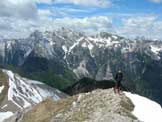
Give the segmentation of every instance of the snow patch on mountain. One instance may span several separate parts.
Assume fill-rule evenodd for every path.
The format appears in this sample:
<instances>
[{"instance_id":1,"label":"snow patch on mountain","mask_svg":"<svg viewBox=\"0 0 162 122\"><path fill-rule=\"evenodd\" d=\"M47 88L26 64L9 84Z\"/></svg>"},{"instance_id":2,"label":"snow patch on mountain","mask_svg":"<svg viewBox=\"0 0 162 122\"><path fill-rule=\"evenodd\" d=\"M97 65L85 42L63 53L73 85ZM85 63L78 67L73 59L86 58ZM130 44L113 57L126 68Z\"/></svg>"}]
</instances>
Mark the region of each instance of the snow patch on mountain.
<instances>
[{"instance_id":1,"label":"snow patch on mountain","mask_svg":"<svg viewBox=\"0 0 162 122\"><path fill-rule=\"evenodd\" d=\"M29 56L33 49L29 49L24 55L24 58L27 58Z\"/></svg>"},{"instance_id":2,"label":"snow patch on mountain","mask_svg":"<svg viewBox=\"0 0 162 122\"><path fill-rule=\"evenodd\" d=\"M85 38L83 37L79 38L81 39L76 40L76 41L69 49L68 53L71 53L72 49L74 49L80 42L81 41Z\"/></svg>"},{"instance_id":3,"label":"snow patch on mountain","mask_svg":"<svg viewBox=\"0 0 162 122\"><path fill-rule=\"evenodd\" d=\"M83 78L81 77L87 76L88 78L89 74L89 73L87 69L86 68L86 61L83 60L76 69L73 69L73 71L76 75L78 78Z\"/></svg>"},{"instance_id":4,"label":"snow patch on mountain","mask_svg":"<svg viewBox=\"0 0 162 122\"><path fill-rule=\"evenodd\" d=\"M88 37L88 40L98 47L100 48L104 47L105 48L114 46L118 47L120 43L120 42L116 40L111 40L113 39L109 37L107 38L96 38Z\"/></svg>"},{"instance_id":5,"label":"snow patch on mountain","mask_svg":"<svg viewBox=\"0 0 162 122\"><path fill-rule=\"evenodd\" d=\"M112 39L113 37L116 41L118 38L118 37L114 35L112 35Z\"/></svg>"},{"instance_id":6,"label":"snow patch on mountain","mask_svg":"<svg viewBox=\"0 0 162 122\"><path fill-rule=\"evenodd\" d=\"M0 112L0 122L4 122L2 121L10 117L15 113L11 112L7 111L9 112Z\"/></svg>"},{"instance_id":7,"label":"snow patch on mountain","mask_svg":"<svg viewBox=\"0 0 162 122\"><path fill-rule=\"evenodd\" d=\"M94 46L89 42L88 45L89 50L92 50Z\"/></svg>"},{"instance_id":8,"label":"snow patch on mountain","mask_svg":"<svg viewBox=\"0 0 162 122\"><path fill-rule=\"evenodd\" d=\"M151 46L151 51L154 53L158 55L159 53L162 49L162 47L158 47L158 46L151 45L150 48Z\"/></svg>"},{"instance_id":9,"label":"snow patch on mountain","mask_svg":"<svg viewBox=\"0 0 162 122\"><path fill-rule=\"evenodd\" d=\"M0 94L4 88L4 86L0 86Z\"/></svg>"},{"instance_id":10,"label":"snow patch on mountain","mask_svg":"<svg viewBox=\"0 0 162 122\"><path fill-rule=\"evenodd\" d=\"M91 57L94 57L93 53L92 55L92 51L94 47L94 46L89 40L85 40L87 41L83 42L81 46L84 48L88 48L90 53Z\"/></svg>"},{"instance_id":11,"label":"snow patch on mountain","mask_svg":"<svg viewBox=\"0 0 162 122\"><path fill-rule=\"evenodd\" d=\"M65 56L64 54L64 59L66 59L66 54L67 56L68 51L67 47L64 45L63 44L62 49L64 50Z\"/></svg>"},{"instance_id":12,"label":"snow patch on mountain","mask_svg":"<svg viewBox=\"0 0 162 122\"><path fill-rule=\"evenodd\" d=\"M3 106L0 108L3 109L8 106L7 105L7 104Z\"/></svg>"},{"instance_id":13,"label":"snow patch on mountain","mask_svg":"<svg viewBox=\"0 0 162 122\"><path fill-rule=\"evenodd\" d=\"M132 112L140 121L147 122L161 122L162 120L162 110L161 106L157 103L145 97L140 96L136 94L128 93L130 92L125 92L125 95L130 98L133 103L135 106L134 111Z\"/></svg>"}]
</instances>

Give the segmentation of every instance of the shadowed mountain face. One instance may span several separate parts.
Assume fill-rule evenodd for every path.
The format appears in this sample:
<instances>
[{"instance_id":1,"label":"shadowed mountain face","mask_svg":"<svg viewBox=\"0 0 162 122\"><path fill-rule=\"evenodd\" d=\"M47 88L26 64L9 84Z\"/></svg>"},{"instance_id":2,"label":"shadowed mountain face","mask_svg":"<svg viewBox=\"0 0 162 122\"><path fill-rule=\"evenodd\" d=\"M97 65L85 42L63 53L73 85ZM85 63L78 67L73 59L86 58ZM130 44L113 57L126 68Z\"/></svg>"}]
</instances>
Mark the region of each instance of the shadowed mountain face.
<instances>
[{"instance_id":1,"label":"shadowed mountain face","mask_svg":"<svg viewBox=\"0 0 162 122\"><path fill-rule=\"evenodd\" d=\"M16 71L20 74L27 77L47 83L49 85L56 87L60 89L64 89L72 85L76 81L84 77L88 77L94 79L98 81L105 80L111 80L119 69L123 72L124 76L123 85L135 92L153 99L162 104L162 99L161 95L162 91L162 76L161 78L162 70L162 41L140 40L131 40L123 38L119 36L103 32L94 36L87 36L81 33L78 33L71 30L64 28L59 29L59 30L51 32L41 32L37 31L33 33L29 37L25 39L11 40L4 40L0 42L0 62L2 67L11 69Z\"/></svg>"}]
</instances>

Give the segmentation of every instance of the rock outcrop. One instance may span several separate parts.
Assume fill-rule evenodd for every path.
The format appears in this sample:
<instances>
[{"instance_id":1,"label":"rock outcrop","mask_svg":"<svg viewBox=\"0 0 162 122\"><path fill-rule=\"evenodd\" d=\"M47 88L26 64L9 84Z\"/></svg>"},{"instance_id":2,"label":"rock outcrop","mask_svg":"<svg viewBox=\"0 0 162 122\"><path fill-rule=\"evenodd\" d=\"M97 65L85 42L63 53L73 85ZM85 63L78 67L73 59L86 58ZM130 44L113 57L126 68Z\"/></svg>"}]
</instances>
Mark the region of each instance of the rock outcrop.
<instances>
[{"instance_id":1,"label":"rock outcrop","mask_svg":"<svg viewBox=\"0 0 162 122\"><path fill-rule=\"evenodd\" d=\"M54 101L50 99L48 99L33 107L32 109L27 112L23 113L23 114L20 119L16 120L19 122L139 122L139 121L135 116L131 114L131 111L133 111L134 107L130 99L126 97L124 93L120 95L114 93L113 89L102 90L98 89L91 92L86 93L82 93L75 96L69 97L65 99L58 101ZM9 119L9 120L5 122L16 122L14 121L10 121L13 119Z\"/></svg>"}]
</instances>

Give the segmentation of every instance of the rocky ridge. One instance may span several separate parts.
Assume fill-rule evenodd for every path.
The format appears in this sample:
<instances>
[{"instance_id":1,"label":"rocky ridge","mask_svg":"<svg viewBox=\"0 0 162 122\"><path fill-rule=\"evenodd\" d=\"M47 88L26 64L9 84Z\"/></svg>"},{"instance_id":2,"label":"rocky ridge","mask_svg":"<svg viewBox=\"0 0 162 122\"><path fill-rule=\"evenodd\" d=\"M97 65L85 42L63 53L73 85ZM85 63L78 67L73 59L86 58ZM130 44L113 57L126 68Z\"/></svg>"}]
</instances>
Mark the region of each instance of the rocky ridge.
<instances>
[{"instance_id":1,"label":"rocky ridge","mask_svg":"<svg viewBox=\"0 0 162 122\"><path fill-rule=\"evenodd\" d=\"M114 94L114 93L113 89L102 90L98 89L97 90L90 92L81 94L61 100L56 102L50 99L48 99L35 106L30 110L27 112L23 113L21 119L20 117L19 122L106 122L104 121L113 122L141 122L130 112L134 110L134 106L129 98L127 98L122 92L122 95ZM14 118L12 116L10 119L5 121L6 122L13 122L15 121L10 121Z\"/></svg>"}]
</instances>

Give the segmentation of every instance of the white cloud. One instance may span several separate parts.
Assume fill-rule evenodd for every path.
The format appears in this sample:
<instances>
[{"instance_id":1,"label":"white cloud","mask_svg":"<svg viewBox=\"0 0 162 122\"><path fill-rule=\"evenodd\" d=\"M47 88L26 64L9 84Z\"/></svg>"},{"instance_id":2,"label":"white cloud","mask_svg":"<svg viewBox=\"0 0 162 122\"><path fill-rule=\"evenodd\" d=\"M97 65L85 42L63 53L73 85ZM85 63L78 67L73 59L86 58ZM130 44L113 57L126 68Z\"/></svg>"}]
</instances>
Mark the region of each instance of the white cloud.
<instances>
[{"instance_id":1,"label":"white cloud","mask_svg":"<svg viewBox=\"0 0 162 122\"><path fill-rule=\"evenodd\" d=\"M136 27L145 28L152 25L154 21L155 21L157 17L155 16L148 16L144 17L138 16L140 17L132 17L128 19L123 19L125 25L124 26Z\"/></svg>"},{"instance_id":2,"label":"white cloud","mask_svg":"<svg viewBox=\"0 0 162 122\"><path fill-rule=\"evenodd\" d=\"M27 21L23 20L7 19L7 21L0 19L0 27L7 24L7 25L0 29L1 35L5 35L6 38L13 38L17 37L18 38L24 38L28 36L31 32L37 29L41 30L42 31L50 30L52 31L56 29L61 27L65 27L78 31L82 31L86 33L87 34L94 34L98 32L105 31L111 31L112 29L112 21L110 18L102 16L95 17L77 18L59 18L55 19L49 18L45 15L47 15L51 13L47 11L41 11L40 10L39 15L41 15L39 21L35 21L29 20Z\"/></svg>"},{"instance_id":3,"label":"white cloud","mask_svg":"<svg viewBox=\"0 0 162 122\"><path fill-rule=\"evenodd\" d=\"M4 0L6 1L2 0L4 1L0 1L0 17L12 17L27 19L33 19L37 18L37 10L36 5L32 2L28 0Z\"/></svg>"},{"instance_id":4,"label":"white cloud","mask_svg":"<svg viewBox=\"0 0 162 122\"><path fill-rule=\"evenodd\" d=\"M19 19L13 18L4 17L0 19L0 35L3 35L4 38L25 38L27 37L29 33L33 32L37 27L37 23L32 20L27 20L21 19L23 20Z\"/></svg>"},{"instance_id":5,"label":"white cloud","mask_svg":"<svg viewBox=\"0 0 162 122\"><path fill-rule=\"evenodd\" d=\"M102 7L111 5L110 0L55 0L57 1L49 0L4 0L0 2L0 36L2 35L6 38L24 38L28 36L31 32L37 29L43 30L53 30L57 28L64 27L70 28L78 31L82 31L88 34L94 34L103 31L111 32L128 37L144 36L152 38L162 38L162 21L158 20L158 17L156 16L132 15L128 14L124 15L119 14L115 14L104 16L95 16L80 18L69 16L73 13L77 13L82 12L87 14L88 10L95 9L95 8L88 9L62 8L54 8L39 9L36 7L36 3L45 3L50 4L54 2L66 2L78 5L91 6L99 7L100 4ZM116 24L113 18L118 19L117 21L123 24ZM58 16L63 18L52 18Z\"/></svg>"},{"instance_id":6,"label":"white cloud","mask_svg":"<svg viewBox=\"0 0 162 122\"><path fill-rule=\"evenodd\" d=\"M157 17L155 16L148 16L142 17L144 16L141 16L137 17L131 17L127 19L123 19L123 25L117 28L118 32L116 33L123 35L127 37L132 37L134 38L138 36L144 36L148 38L162 38L162 21L158 21Z\"/></svg>"},{"instance_id":7,"label":"white cloud","mask_svg":"<svg viewBox=\"0 0 162 122\"><path fill-rule=\"evenodd\" d=\"M91 17L87 18L89 17L83 18L66 18L50 19L44 18L41 22L42 25L45 25L41 27L41 30L52 30L57 28L64 27L70 28L77 31L82 31L86 33L87 34L92 34L102 31L110 31L112 28L112 20L110 18L102 16L97 16L99 17Z\"/></svg>"},{"instance_id":8,"label":"white cloud","mask_svg":"<svg viewBox=\"0 0 162 122\"><path fill-rule=\"evenodd\" d=\"M39 17L45 17L52 16L54 14L50 11L52 10L46 9L39 9L38 12Z\"/></svg>"},{"instance_id":9,"label":"white cloud","mask_svg":"<svg viewBox=\"0 0 162 122\"><path fill-rule=\"evenodd\" d=\"M157 3L161 3L162 1L162 0L149 0L152 2Z\"/></svg>"},{"instance_id":10,"label":"white cloud","mask_svg":"<svg viewBox=\"0 0 162 122\"><path fill-rule=\"evenodd\" d=\"M34 0L39 3L44 3L49 4L53 3L54 0Z\"/></svg>"},{"instance_id":11,"label":"white cloud","mask_svg":"<svg viewBox=\"0 0 162 122\"><path fill-rule=\"evenodd\" d=\"M35 3L37 1L33 0L4 0L0 1L0 35L3 35L4 38L11 38L22 37L26 37L26 33L30 33L33 28L35 28L36 24L35 25L36 21L39 21L39 13Z\"/></svg>"},{"instance_id":12,"label":"white cloud","mask_svg":"<svg viewBox=\"0 0 162 122\"><path fill-rule=\"evenodd\" d=\"M145 16L127 17L121 20L123 24L119 25L118 26L114 24L113 19L110 17L103 16L99 16L80 18L72 18L68 17L60 18L51 18L47 17L52 14L51 11L47 10L40 10L38 11L39 19L35 20L27 20L21 19L23 20L18 20L15 18L10 18L4 17L0 19L0 35L2 35L6 37L7 38L13 38L17 37L19 38L23 38L27 37L30 33L37 29L41 31L45 31L47 30L52 31L58 28L62 27L66 27L77 31L81 31L86 32L84 33L88 35L91 34L95 34L104 31L108 32L113 33L127 37L134 38L138 36L144 36L150 38L154 38L161 39L162 37L162 21L158 20L158 16ZM118 18L119 20L122 18Z\"/></svg>"},{"instance_id":13,"label":"white cloud","mask_svg":"<svg viewBox=\"0 0 162 122\"><path fill-rule=\"evenodd\" d=\"M102 7L107 7L111 5L111 0L55 0L56 3L71 3L77 5L87 6Z\"/></svg>"}]
</instances>

